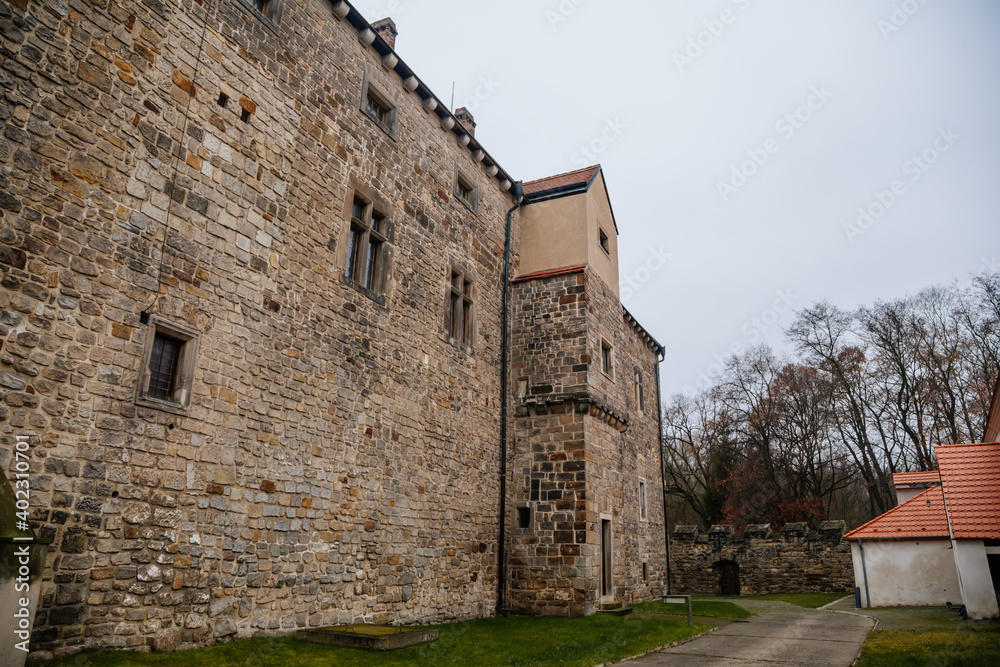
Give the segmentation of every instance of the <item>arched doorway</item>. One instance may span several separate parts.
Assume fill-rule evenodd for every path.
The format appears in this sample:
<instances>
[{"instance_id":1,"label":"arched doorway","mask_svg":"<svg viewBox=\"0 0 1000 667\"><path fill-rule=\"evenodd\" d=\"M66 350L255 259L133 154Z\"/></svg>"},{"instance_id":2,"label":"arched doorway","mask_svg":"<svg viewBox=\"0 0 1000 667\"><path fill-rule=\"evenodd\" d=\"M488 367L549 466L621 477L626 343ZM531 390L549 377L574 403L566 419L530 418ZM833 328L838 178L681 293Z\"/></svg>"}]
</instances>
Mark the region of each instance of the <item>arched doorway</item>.
<instances>
[{"instance_id":1,"label":"arched doorway","mask_svg":"<svg viewBox=\"0 0 1000 667\"><path fill-rule=\"evenodd\" d=\"M713 563L713 570L718 578L718 594L725 596L740 596L740 576L739 565L735 561L729 560L724 560Z\"/></svg>"}]
</instances>

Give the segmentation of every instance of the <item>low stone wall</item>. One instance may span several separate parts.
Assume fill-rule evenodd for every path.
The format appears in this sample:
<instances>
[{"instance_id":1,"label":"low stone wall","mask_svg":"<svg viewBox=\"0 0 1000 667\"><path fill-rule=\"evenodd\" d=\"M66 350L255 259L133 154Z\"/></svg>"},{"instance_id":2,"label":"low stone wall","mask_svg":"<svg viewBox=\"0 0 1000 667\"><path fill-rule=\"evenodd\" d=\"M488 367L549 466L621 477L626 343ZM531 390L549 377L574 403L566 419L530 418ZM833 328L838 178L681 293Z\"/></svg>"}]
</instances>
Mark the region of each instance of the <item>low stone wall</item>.
<instances>
[{"instance_id":1,"label":"low stone wall","mask_svg":"<svg viewBox=\"0 0 1000 667\"><path fill-rule=\"evenodd\" d=\"M676 526L670 540L671 569L675 592L682 594L760 595L786 593L849 591L853 589L854 581L850 545L843 538L844 521L823 522L818 531L810 531L805 523L788 523L780 533L772 534L769 524L748 526L744 532L738 534L733 526L714 525L706 534L693 526Z\"/></svg>"}]
</instances>

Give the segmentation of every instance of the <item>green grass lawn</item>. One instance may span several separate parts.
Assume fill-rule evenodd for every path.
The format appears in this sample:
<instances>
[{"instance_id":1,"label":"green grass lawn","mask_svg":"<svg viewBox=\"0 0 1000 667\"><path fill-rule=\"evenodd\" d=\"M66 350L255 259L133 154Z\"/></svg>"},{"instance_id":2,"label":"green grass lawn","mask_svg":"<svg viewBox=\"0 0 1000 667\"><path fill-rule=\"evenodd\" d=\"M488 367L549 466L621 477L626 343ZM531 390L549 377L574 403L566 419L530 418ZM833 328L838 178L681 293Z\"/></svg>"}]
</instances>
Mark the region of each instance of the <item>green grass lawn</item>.
<instances>
[{"instance_id":1,"label":"green grass lawn","mask_svg":"<svg viewBox=\"0 0 1000 667\"><path fill-rule=\"evenodd\" d=\"M1000 623L989 627L966 627L944 630L902 630L872 631L862 649L858 667L902 667L930 665L937 667L996 667L1000 662Z\"/></svg>"},{"instance_id":2,"label":"green grass lawn","mask_svg":"<svg viewBox=\"0 0 1000 667\"><path fill-rule=\"evenodd\" d=\"M692 600L693 616L703 617L733 619L745 619L753 615L750 611L732 602L719 600ZM631 606L636 613L653 614L665 614L686 616L687 611L686 604L664 604L658 601L652 601Z\"/></svg>"},{"instance_id":3,"label":"green grass lawn","mask_svg":"<svg viewBox=\"0 0 1000 667\"><path fill-rule=\"evenodd\" d=\"M777 601L786 602L797 606L809 608L817 608L847 596L851 594L848 593L802 593L798 594L779 594L759 596L740 596L740 599L754 600Z\"/></svg>"},{"instance_id":4,"label":"green grass lawn","mask_svg":"<svg viewBox=\"0 0 1000 667\"><path fill-rule=\"evenodd\" d=\"M516 617L487 619L439 626L439 639L432 643L379 654L354 649L338 648L300 642L292 637L251 639L170 654L146 654L104 651L90 651L60 660L29 663L34 667L259 667L277 665L281 667L342 666L370 667L455 665L554 666L587 666L625 658L707 630L710 626L698 625L688 629L686 620L642 615L616 617L598 614L587 618Z\"/></svg>"}]
</instances>

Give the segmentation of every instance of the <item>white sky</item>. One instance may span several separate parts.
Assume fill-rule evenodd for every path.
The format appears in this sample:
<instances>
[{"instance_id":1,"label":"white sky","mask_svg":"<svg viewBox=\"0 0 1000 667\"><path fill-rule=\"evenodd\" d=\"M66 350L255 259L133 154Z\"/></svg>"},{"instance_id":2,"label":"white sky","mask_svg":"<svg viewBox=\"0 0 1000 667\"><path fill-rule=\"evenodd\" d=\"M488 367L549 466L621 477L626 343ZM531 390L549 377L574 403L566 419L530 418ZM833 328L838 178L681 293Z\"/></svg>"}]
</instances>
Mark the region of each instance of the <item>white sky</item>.
<instances>
[{"instance_id":1,"label":"white sky","mask_svg":"<svg viewBox=\"0 0 1000 667\"><path fill-rule=\"evenodd\" d=\"M1000 3L983 0L617 0L518 0L484 3L454 0L357 0L352 3L370 22L391 14L399 29L395 50L446 104L456 83L456 106L475 106L478 139L511 175L526 181L601 162L618 222L621 274L638 288L623 290L623 302L668 351L662 371L664 397L705 381L733 345L764 341L785 350L781 328L793 319L784 301L799 309L824 298L847 309L1000 268ZM877 218L858 226L859 207L880 213L879 197L888 204ZM745 164L745 183L731 173L754 155L762 165ZM917 165L911 159L927 151L934 164ZM653 249L671 254L661 269ZM720 182L734 186L723 195ZM798 112L800 120L781 120Z\"/></svg>"}]
</instances>

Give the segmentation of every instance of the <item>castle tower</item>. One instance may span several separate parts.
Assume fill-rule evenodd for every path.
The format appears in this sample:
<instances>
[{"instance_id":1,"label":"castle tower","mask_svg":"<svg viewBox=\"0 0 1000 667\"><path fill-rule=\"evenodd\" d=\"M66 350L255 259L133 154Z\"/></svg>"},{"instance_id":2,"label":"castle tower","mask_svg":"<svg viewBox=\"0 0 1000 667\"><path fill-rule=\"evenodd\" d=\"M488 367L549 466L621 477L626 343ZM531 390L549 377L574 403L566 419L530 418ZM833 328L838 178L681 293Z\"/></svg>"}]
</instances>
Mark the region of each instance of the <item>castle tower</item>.
<instances>
[{"instance_id":1,"label":"castle tower","mask_svg":"<svg viewBox=\"0 0 1000 667\"><path fill-rule=\"evenodd\" d=\"M512 341L516 415L512 460L511 607L518 612L576 616L592 614L603 603L648 599L665 591L666 568L656 389L657 365L664 351L621 306L618 288L617 226L600 165L524 184L526 203L521 210L521 262L513 290Z\"/></svg>"}]
</instances>

